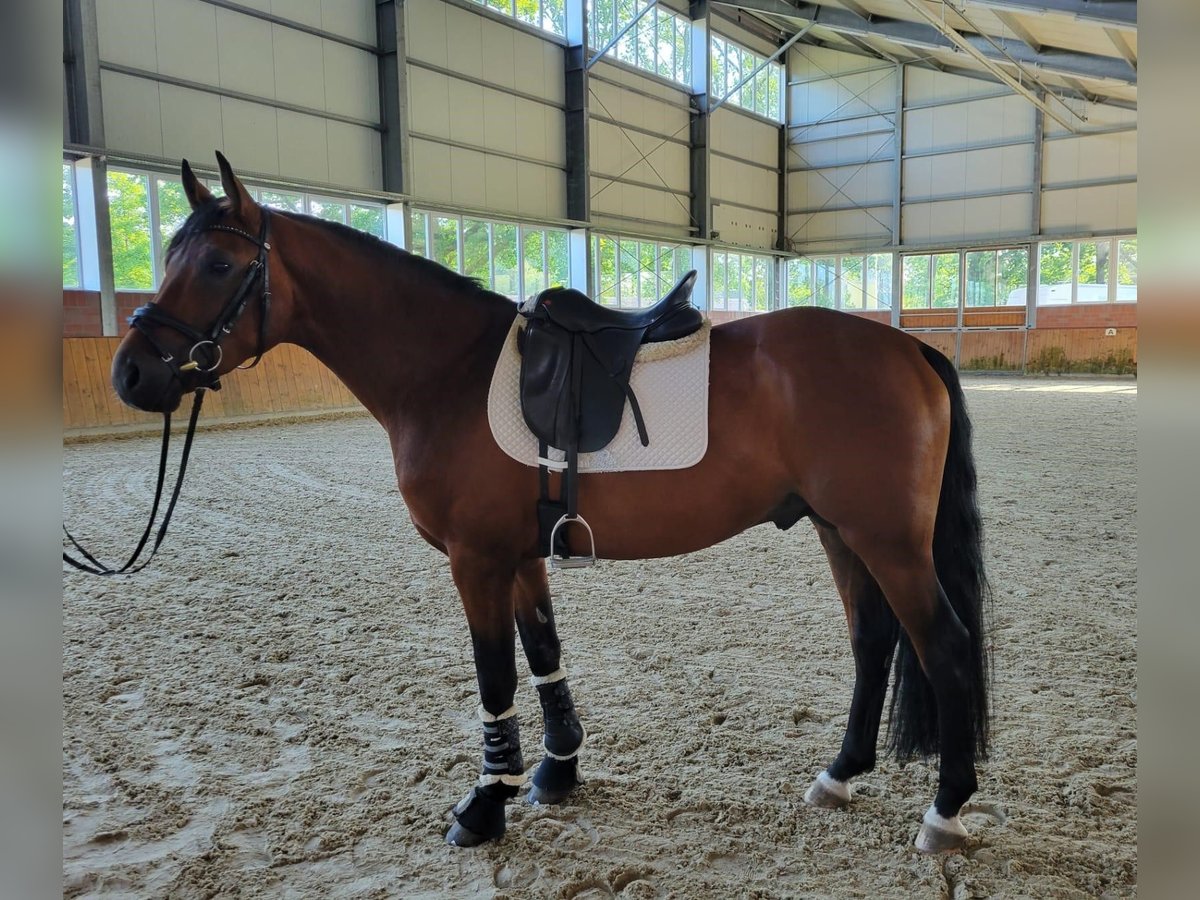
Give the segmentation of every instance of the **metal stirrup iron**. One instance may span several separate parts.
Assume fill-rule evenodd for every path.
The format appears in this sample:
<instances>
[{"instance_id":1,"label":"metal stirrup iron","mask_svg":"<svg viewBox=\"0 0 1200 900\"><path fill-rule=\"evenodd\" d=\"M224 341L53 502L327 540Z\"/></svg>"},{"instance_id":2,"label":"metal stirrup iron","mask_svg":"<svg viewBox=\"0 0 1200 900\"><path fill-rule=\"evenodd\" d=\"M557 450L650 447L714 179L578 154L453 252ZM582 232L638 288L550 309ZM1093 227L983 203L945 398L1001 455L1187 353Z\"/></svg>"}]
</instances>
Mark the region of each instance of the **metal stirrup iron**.
<instances>
[{"instance_id":1,"label":"metal stirrup iron","mask_svg":"<svg viewBox=\"0 0 1200 900\"><path fill-rule=\"evenodd\" d=\"M557 533L564 525L577 523L581 524L586 531L589 540L590 552L586 555L561 556L552 552L550 560L552 570L559 570L585 568L592 566L596 561L594 537L591 527L581 515L576 515L563 514L552 528L550 539L550 545L553 550Z\"/></svg>"}]
</instances>

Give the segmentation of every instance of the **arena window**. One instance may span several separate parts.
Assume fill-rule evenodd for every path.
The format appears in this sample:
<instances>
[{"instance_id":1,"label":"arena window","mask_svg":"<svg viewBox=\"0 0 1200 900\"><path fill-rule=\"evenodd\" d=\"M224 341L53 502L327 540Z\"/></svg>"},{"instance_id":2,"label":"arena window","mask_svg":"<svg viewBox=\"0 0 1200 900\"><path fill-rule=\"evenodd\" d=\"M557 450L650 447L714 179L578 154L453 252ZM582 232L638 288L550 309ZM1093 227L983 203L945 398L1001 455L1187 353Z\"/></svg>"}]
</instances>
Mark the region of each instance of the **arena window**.
<instances>
[{"instance_id":1,"label":"arena window","mask_svg":"<svg viewBox=\"0 0 1200 900\"><path fill-rule=\"evenodd\" d=\"M550 286L569 284L570 264L567 231L414 209L410 213L410 251L434 260L455 271L475 278L488 289L518 301L533 295Z\"/></svg>"},{"instance_id":2,"label":"arena window","mask_svg":"<svg viewBox=\"0 0 1200 900\"><path fill-rule=\"evenodd\" d=\"M64 161L63 166L62 256L64 288L79 288L82 283L79 255L79 236L77 222L75 177L74 164Z\"/></svg>"},{"instance_id":3,"label":"arena window","mask_svg":"<svg viewBox=\"0 0 1200 900\"><path fill-rule=\"evenodd\" d=\"M852 255L790 259L787 264L787 306L816 306L853 311L870 311L889 310L892 305L892 255L888 253L863 255Z\"/></svg>"},{"instance_id":4,"label":"arena window","mask_svg":"<svg viewBox=\"0 0 1200 900\"><path fill-rule=\"evenodd\" d=\"M960 255L957 251L949 253L908 255L903 257L902 309L957 309L959 303Z\"/></svg>"},{"instance_id":5,"label":"arena window","mask_svg":"<svg viewBox=\"0 0 1200 900\"><path fill-rule=\"evenodd\" d=\"M559 36L565 35L566 18L565 0L472 0L477 4L497 13Z\"/></svg>"},{"instance_id":6,"label":"arena window","mask_svg":"<svg viewBox=\"0 0 1200 900\"><path fill-rule=\"evenodd\" d=\"M595 300L603 305L617 308L632 309L650 306L662 297L692 268L692 248L687 245L671 244L605 235L596 235L593 239L592 251L597 283Z\"/></svg>"},{"instance_id":7,"label":"arena window","mask_svg":"<svg viewBox=\"0 0 1200 900\"><path fill-rule=\"evenodd\" d=\"M651 9L649 0L586 0L589 26L589 42L594 50L604 48L641 12L636 24L605 52L607 56L679 84L691 85L691 22L687 17L656 4Z\"/></svg>"},{"instance_id":8,"label":"arena window","mask_svg":"<svg viewBox=\"0 0 1200 900\"><path fill-rule=\"evenodd\" d=\"M782 122L782 97L783 65L775 62L766 63L766 58L713 33L710 40L710 62L712 73L712 89L715 97L778 123Z\"/></svg>"},{"instance_id":9,"label":"arena window","mask_svg":"<svg viewBox=\"0 0 1200 900\"><path fill-rule=\"evenodd\" d=\"M774 308L775 286L775 257L720 250L712 253L712 287L710 308L715 311L764 312Z\"/></svg>"},{"instance_id":10,"label":"arena window","mask_svg":"<svg viewBox=\"0 0 1200 900\"><path fill-rule=\"evenodd\" d=\"M1037 301L1039 305L1063 305L1079 303L1132 302L1137 301L1137 237L1118 237L1044 242L1039 247Z\"/></svg>"},{"instance_id":11,"label":"arena window","mask_svg":"<svg viewBox=\"0 0 1200 900\"><path fill-rule=\"evenodd\" d=\"M119 290L155 290L161 282L166 249L172 237L191 212L181 181L166 176L131 170L109 169L107 184L113 253L114 285ZM366 203L246 185L254 199L266 206L345 224L386 239L386 219L383 205ZM219 181L209 180L206 185L217 196L224 195Z\"/></svg>"},{"instance_id":12,"label":"arena window","mask_svg":"<svg viewBox=\"0 0 1200 900\"><path fill-rule=\"evenodd\" d=\"M1012 249L969 251L965 253L965 288L964 305L971 308L1005 306L1023 306L1027 304L1029 252L1025 247Z\"/></svg>"}]
</instances>

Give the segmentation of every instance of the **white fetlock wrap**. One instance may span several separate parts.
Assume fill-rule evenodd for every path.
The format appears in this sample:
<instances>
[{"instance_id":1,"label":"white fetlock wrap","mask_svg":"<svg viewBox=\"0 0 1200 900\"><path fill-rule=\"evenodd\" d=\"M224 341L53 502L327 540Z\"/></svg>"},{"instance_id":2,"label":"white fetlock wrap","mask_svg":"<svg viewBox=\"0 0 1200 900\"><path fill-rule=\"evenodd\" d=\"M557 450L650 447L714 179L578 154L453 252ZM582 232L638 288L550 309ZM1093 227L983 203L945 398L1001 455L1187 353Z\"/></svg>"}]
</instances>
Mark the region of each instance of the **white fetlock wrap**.
<instances>
[{"instance_id":1,"label":"white fetlock wrap","mask_svg":"<svg viewBox=\"0 0 1200 900\"><path fill-rule=\"evenodd\" d=\"M822 794L833 797L843 804L848 804L851 799L851 787L849 782L835 779L823 770L809 787L804 796L804 801L810 805L819 806L825 806L829 804L820 802Z\"/></svg>"},{"instance_id":2,"label":"white fetlock wrap","mask_svg":"<svg viewBox=\"0 0 1200 900\"><path fill-rule=\"evenodd\" d=\"M964 844L969 833L958 816L947 818L937 813L936 806L932 805L924 815L923 823L915 841L916 848L922 852L933 853L955 850Z\"/></svg>"},{"instance_id":3,"label":"white fetlock wrap","mask_svg":"<svg viewBox=\"0 0 1200 900\"><path fill-rule=\"evenodd\" d=\"M519 787L525 784L528 779L528 775L525 772L518 775L502 774L481 774L478 779L479 786L486 786L501 783L512 786Z\"/></svg>"},{"instance_id":4,"label":"white fetlock wrap","mask_svg":"<svg viewBox=\"0 0 1200 900\"><path fill-rule=\"evenodd\" d=\"M567 675L565 669L561 667L546 676L531 675L531 682L534 687L550 684L566 679Z\"/></svg>"},{"instance_id":5,"label":"white fetlock wrap","mask_svg":"<svg viewBox=\"0 0 1200 900\"><path fill-rule=\"evenodd\" d=\"M498 715L494 715L487 712L480 703L477 712L481 721L487 723L495 722L510 718L518 714L515 705L511 706L505 711Z\"/></svg>"}]
</instances>

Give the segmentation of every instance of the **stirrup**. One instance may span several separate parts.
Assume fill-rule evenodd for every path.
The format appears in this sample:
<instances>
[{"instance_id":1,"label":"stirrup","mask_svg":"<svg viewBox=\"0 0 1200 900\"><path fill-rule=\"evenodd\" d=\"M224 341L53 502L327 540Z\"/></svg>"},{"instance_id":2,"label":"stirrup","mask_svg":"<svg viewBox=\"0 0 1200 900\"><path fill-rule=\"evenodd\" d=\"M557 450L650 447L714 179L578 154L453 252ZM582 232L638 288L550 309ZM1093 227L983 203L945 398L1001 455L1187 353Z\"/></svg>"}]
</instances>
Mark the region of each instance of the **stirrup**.
<instances>
[{"instance_id":1,"label":"stirrup","mask_svg":"<svg viewBox=\"0 0 1200 900\"><path fill-rule=\"evenodd\" d=\"M551 568L555 570L585 568L593 565L596 561L594 542L594 536L590 527L584 518L579 515L571 516L564 514L556 523L551 531L550 540L551 555L550 560ZM555 539L557 532L567 522L582 524L588 534L591 550L590 555L565 557L554 554Z\"/></svg>"}]
</instances>

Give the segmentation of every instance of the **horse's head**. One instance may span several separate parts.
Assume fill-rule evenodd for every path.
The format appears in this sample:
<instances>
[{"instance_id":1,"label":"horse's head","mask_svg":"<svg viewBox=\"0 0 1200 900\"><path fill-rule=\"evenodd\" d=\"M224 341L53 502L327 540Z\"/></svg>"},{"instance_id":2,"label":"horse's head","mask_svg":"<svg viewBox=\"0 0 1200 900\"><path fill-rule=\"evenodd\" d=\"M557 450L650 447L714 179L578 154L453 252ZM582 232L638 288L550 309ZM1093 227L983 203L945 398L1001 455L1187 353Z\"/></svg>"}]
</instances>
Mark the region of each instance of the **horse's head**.
<instances>
[{"instance_id":1,"label":"horse's head","mask_svg":"<svg viewBox=\"0 0 1200 900\"><path fill-rule=\"evenodd\" d=\"M196 177L185 159L182 163L182 181L192 214L172 239L165 258L165 277L154 300L134 312L132 326L114 356L111 374L113 387L124 403L147 412L173 412L185 393L214 385L219 377L268 348L270 296L270 216L252 198L221 153L216 153L226 198L216 199Z\"/></svg>"}]
</instances>

